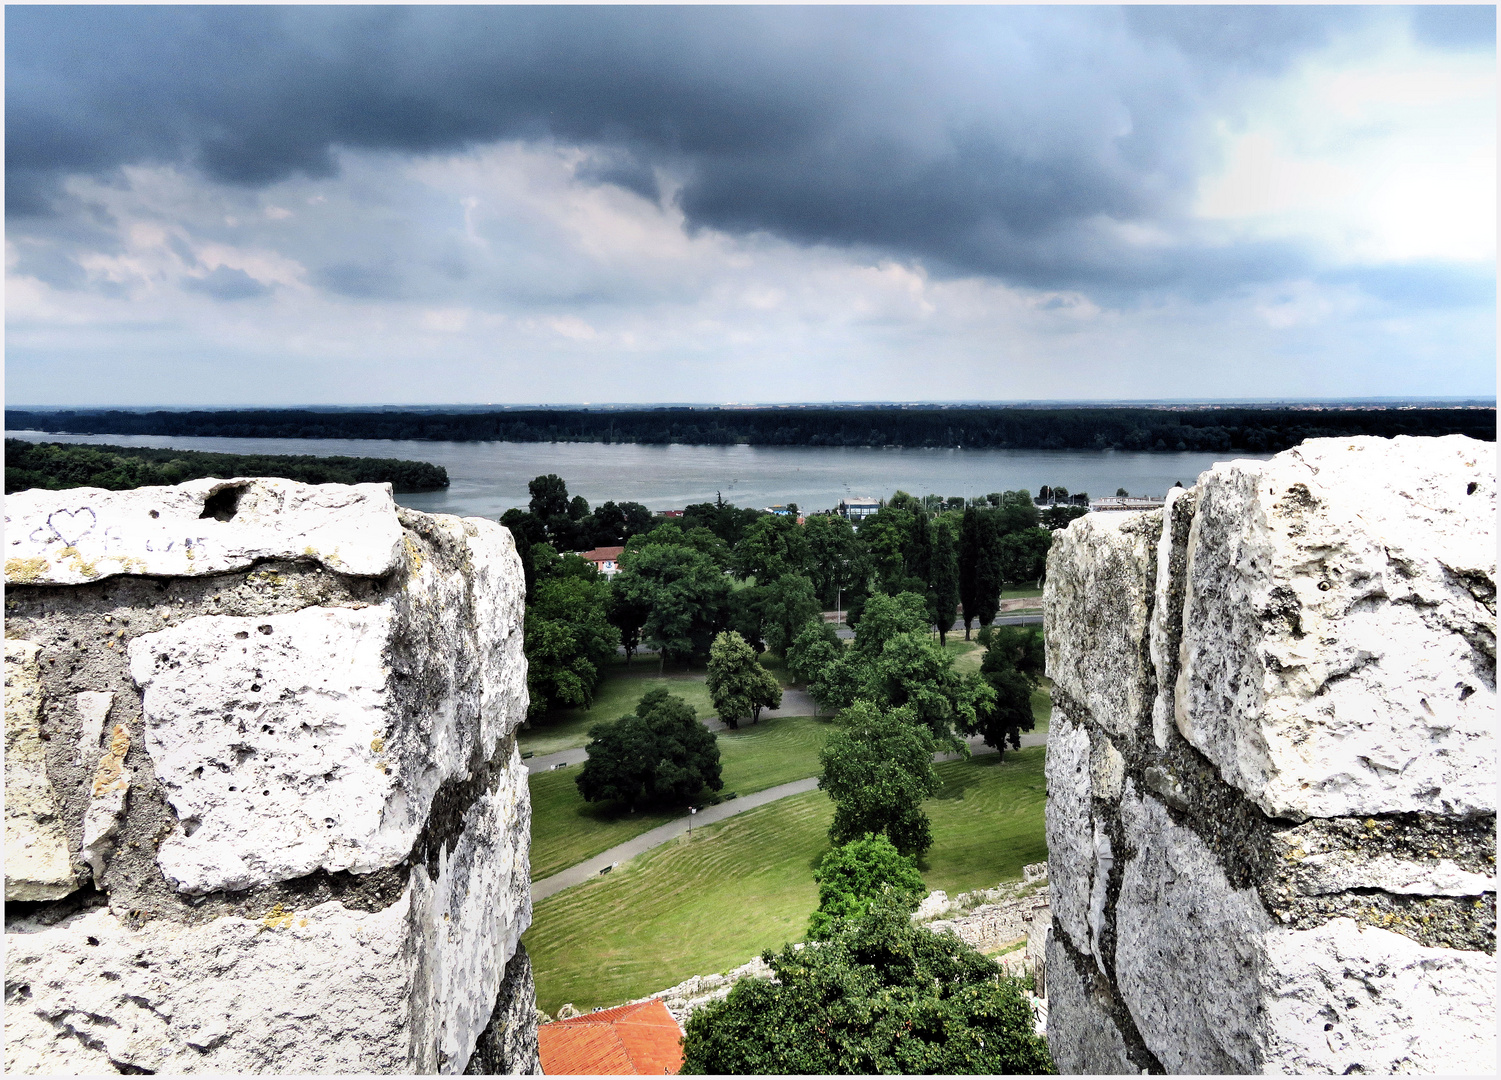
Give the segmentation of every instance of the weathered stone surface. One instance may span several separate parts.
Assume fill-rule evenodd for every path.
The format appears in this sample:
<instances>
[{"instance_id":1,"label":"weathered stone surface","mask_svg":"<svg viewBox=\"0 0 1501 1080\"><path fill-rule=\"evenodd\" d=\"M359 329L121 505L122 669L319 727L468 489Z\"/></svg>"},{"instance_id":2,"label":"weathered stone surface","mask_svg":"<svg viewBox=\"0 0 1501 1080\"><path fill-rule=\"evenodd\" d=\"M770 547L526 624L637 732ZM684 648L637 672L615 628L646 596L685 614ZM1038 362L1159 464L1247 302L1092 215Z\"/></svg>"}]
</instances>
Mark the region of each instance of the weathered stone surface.
<instances>
[{"instance_id":1,"label":"weathered stone surface","mask_svg":"<svg viewBox=\"0 0 1501 1080\"><path fill-rule=\"evenodd\" d=\"M118 724L113 731L109 747L100 761L90 790L90 803L83 820L81 851L83 859L90 865L96 883L103 881L106 863L112 853L123 822L126 798L132 775L124 764L130 745L129 732Z\"/></svg>"},{"instance_id":2,"label":"weathered stone surface","mask_svg":"<svg viewBox=\"0 0 1501 1080\"><path fill-rule=\"evenodd\" d=\"M113 691L82 691L75 696L76 708L81 721L77 760L81 764L94 761L99 753L107 719L115 695Z\"/></svg>"},{"instance_id":3,"label":"weathered stone surface","mask_svg":"<svg viewBox=\"0 0 1501 1080\"><path fill-rule=\"evenodd\" d=\"M1086 954L1091 951L1088 915L1095 863L1089 766L1090 742L1087 730L1069 721L1066 711L1055 706L1050 726L1045 772L1048 795L1045 812L1051 906L1055 922L1068 937L1074 948Z\"/></svg>"},{"instance_id":4,"label":"weathered stone surface","mask_svg":"<svg viewBox=\"0 0 1501 1080\"><path fill-rule=\"evenodd\" d=\"M6 582L10 584L75 584L120 574L195 576L246 568L263 559L310 559L343 574L383 577L399 564L401 535L389 484L308 485L282 479L239 478L228 480L202 479L171 487L150 487L121 491L81 488L62 492L35 490L8 495L5 508Z\"/></svg>"},{"instance_id":5,"label":"weathered stone surface","mask_svg":"<svg viewBox=\"0 0 1501 1080\"><path fill-rule=\"evenodd\" d=\"M307 553L205 577L114 577L78 585L10 584L6 629L44 645L40 670L46 772L62 804L62 832L95 863L99 890L7 911L6 1067L15 1071L337 1072L460 1073L498 1011L531 999L529 965L509 965L530 920L528 788L513 733L526 710L521 568L508 532L496 524L392 510L395 559L382 577L352 577ZM311 536L321 526L304 504L288 528ZM228 525L243 518L256 480Z\"/></svg>"},{"instance_id":6,"label":"weathered stone surface","mask_svg":"<svg viewBox=\"0 0 1501 1080\"><path fill-rule=\"evenodd\" d=\"M1110 1014L1108 993L1098 972L1091 969L1081 974L1059 940L1056 922L1052 933L1048 935L1046 964L1048 1001L1046 1033L1051 1054L1059 1074L1135 1074L1141 1071L1130 1059L1125 1040Z\"/></svg>"},{"instance_id":7,"label":"weathered stone surface","mask_svg":"<svg viewBox=\"0 0 1501 1080\"><path fill-rule=\"evenodd\" d=\"M535 993L531 965L524 946L519 944L509 963L489 1023L480 1036L465 1072L469 1075L540 1075L542 1071L537 1036L538 1012L535 1005Z\"/></svg>"},{"instance_id":8,"label":"weathered stone surface","mask_svg":"<svg viewBox=\"0 0 1501 1080\"><path fill-rule=\"evenodd\" d=\"M363 873L397 864L411 848L435 793L445 781L464 774L475 751L496 745L524 714L517 611L519 595L500 571L502 529L428 520L429 528L454 530L445 540L461 546L470 570L465 582L429 563L416 565L404 592L389 602L364 608L313 608L263 617L204 616L134 639L129 646L132 676L142 688L147 743L158 777L183 826L160 846L159 865L184 893L236 890L305 875L317 869ZM402 692L402 676L419 684L417 694ZM468 626L454 619L467 598ZM458 587L465 597L445 595Z\"/></svg>"},{"instance_id":9,"label":"weathered stone surface","mask_svg":"<svg viewBox=\"0 0 1501 1080\"><path fill-rule=\"evenodd\" d=\"M1147 641L1155 581L1157 545L1162 526L1162 511L1137 513L1092 514L1076 520L1055 540L1048 555L1044 599L1047 672L1060 690L1077 700L1096 722L1114 735L1131 739L1144 719L1148 719L1156 686Z\"/></svg>"},{"instance_id":10,"label":"weathered stone surface","mask_svg":"<svg viewBox=\"0 0 1501 1080\"><path fill-rule=\"evenodd\" d=\"M1260 978L1266 1011L1261 1071L1295 1073L1385 1073L1494 1074L1497 1057L1496 957L1479 952L1425 947L1400 935L1336 918L1313 931L1272 930L1266 937L1267 966Z\"/></svg>"},{"instance_id":11,"label":"weathered stone surface","mask_svg":"<svg viewBox=\"0 0 1501 1080\"><path fill-rule=\"evenodd\" d=\"M1175 824L1158 801L1141 799L1129 784L1120 805L1126 844L1136 852L1124 865L1120 894L1115 907L1116 944L1114 957L1119 991L1144 1041L1169 1072L1215 1074L1259 1071L1261 992L1258 982L1260 937L1272 924L1253 888L1233 889L1213 852L1191 831Z\"/></svg>"},{"instance_id":12,"label":"weathered stone surface","mask_svg":"<svg viewBox=\"0 0 1501 1080\"><path fill-rule=\"evenodd\" d=\"M1375 889L1390 893L1432 896L1473 896L1496 892L1497 880L1493 863L1487 871L1468 870L1453 859L1435 853L1427 858L1403 858L1387 853L1328 843L1329 837L1312 822L1277 833L1273 839L1279 857L1288 868L1286 874L1301 895L1333 894L1359 889Z\"/></svg>"},{"instance_id":13,"label":"weathered stone surface","mask_svg":"<svg viewBox=\"0 0 1501 1080\"><path fill-rule=\"evenodd\" d=\"M39 720L40 692L37 665L38 645L28 641L6 639L4 644L5 794L5 896L7 901L55 900L78 887L60 817L58 799L47 776Z\"/></svg>"},{"instance_id":14,"label":"weathered stone surface","mask_svg":"<svg viewBox=\"0 0 1501 1080\"><path fill-rule=\"evenodd\" d=\"M1263 462L1237 461L1219 465L1200 477L1198 506L1189 540L1189 568L1174 716L1180 733L1270 815L1291 817L1420 812L1459 814L1495 811L1495 448L1458 435L1440 439L1319 439Z\"/></svg>"},{"instance_id":15,"label":"weathered stone surface","mask_svg":"<svg viewBox=\"0 0 1501 1080\"><path fill-rule=\"evenodd\" d=\"M1158 749L1167 748L1170 728L1174 725L1174 695L1180 663L1182 616L1186 593L1188 540L1198 497L1197 488L1174 487L1168 490L1163 509L1163 525L1157 548L1153 610L1150 621L1149 652L1157 684L1157 693L1152 705L1152 726L1154 741Z\"/></svg>"}]
</instances>

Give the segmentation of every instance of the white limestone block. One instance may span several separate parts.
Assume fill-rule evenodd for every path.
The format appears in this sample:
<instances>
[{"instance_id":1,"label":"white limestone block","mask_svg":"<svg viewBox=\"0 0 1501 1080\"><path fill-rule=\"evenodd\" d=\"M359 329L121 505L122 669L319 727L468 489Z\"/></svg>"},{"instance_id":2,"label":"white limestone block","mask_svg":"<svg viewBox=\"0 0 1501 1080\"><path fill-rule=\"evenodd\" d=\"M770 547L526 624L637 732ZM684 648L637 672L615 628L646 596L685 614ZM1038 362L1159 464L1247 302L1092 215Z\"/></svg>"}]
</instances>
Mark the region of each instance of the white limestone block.
<instances>
[{"instance_id":1,"label":"white limestone block","mask_svg":"<svg viewBox=\"0 0 1501 1080\"><path fill-rule=\"evenodd\" d=\"M1130 1075L1138 1072L1129 1058L1124 1038L1102 1001L1079 973L1055 934L1048 934L1046 946L1047 1013L1045 1021L1049 1050L1060 1075Z\"/></svg>"},{"instance_id":2,"label":"white limestone block","mask_svg":"<svg viewBox=\"0 0 1501 1080\"><path fill-rule=\"evenodd\" d=\"M1047 797L1045 816L1051 904L1054 916L1076 950L1089 955L1092 950L1088 915L1095 861L1091 807L1090 767L1090 738L1086 729L1070 722L1061 710L1055 708L1051 722L1045 766Z\"/></svg>"},{"instance_id":3,"label":"white limestone block","mask_svg":"<svg viewBox=\"0 0 1501 1080\"><path fill-rule=\"evenodd\" d=\"M81 764L94 760L99 752L105 724L115 696L113 691L85 691L76 694L76 708L80 718L80 729L77 760Z\"/></svg>"},{"instance_id":4,"label":"white limestone block","mask_svg":"<svg viewBox=\"0 0 1501 1080\"><path fill-rule=\"evenodd\" d=\"M10 584L77 584L121 574L191 577L249 568L259 559L311 559L339 573L369 577L385 576L399 564L401 533L389 484L311 485L275 478L238 478L229 480L199 479L171 487L147 487L121 491L81 488L62 491L30 490L7 496L5 508L5 581ZM221 521L232 502L233 516Z\"/></svg>"},{"instance_id":5,"label":"white limestone block","mask_svg":"<svg viewBox=\"0 0 1501 1080\"><path fill-rule=\"evenodd\" d=\"M1498 891L1495 872L1484 874L1466 870L1452 859L1436 857L1421 861L1396 857L1388 853L1351 850L1343 844L1325 842L1310 824L1273 834L1272 842L1276 856L1292 866L1298 891L1305 895L1327 895L1359 889L1378 889L1388 893L1427 896L1477 896Z\"/></svg>"},{"instance_id":6,"label":"white limestone block","mask_svg":"<svg viewBox=\"0 0 1501 1080\"><path fill-rule=\"evenodd\" d=\"M1155 682L1149 654L1143 645L1147 639L1156 571L1156 549L1163 513L1157 510L1138 513L1091 514L1075 520L1054 542L1048 556L1044 595L1046 669L1056 686L1085 706L1095 721L1114 735L1132 739L1142 718L1149 717Z\"/></svg>"},{"instance_id":7,"label":"white limestone block","mask_svg":"<svg viewBox=\"0 0 1501 1080\"><path fill-rule=\"evenodd\" d=\"M1495 811L1495 447L1458 435L1435 439L1317 439L1263 462L1233 461L1203 473L1189 544L1189 581L1174 718L1181 733L1269 815L1295 818L1406 812L1465 814Z\"/></svg>"},{"instance_id":8,"label":"white limestone block","mask_svg":"<svg viewBox=\"0 0 1501 1080\"><path fill-rule=\"evenodd\" d=\"M109 747L99 762L91 787L89 804L85 812L82 827L81 855L91 868L97 887L102 880L107 861L114 851L115 842L124 820L126 797L133 773L123 764L130 745L128 730L118 724L113 731Z\"/></svg>"},{"instance_id":9,"label":"white limestone block","mask_svg":"<svg viewBox=\"0 0 1501 1080\"><path fill-rule=\"evenodd\" d=\"M1117 985L1140 1035L1169 1073L1217 1074L1259 1071L1261 994L1256 979L1261 960L1260 937L1272 924L1253 888L1233 889L1215 855L1192 830L1174 824L1166 810L1152 798L1140 798L1129 783L1120 805L1125 844L1136 851L1123 868L1120 893L1115 908Z\"/></svg>"},{"instance_id":10,"label":"white limestone block","mask_svg":"<svg viewBox=\"0 0 1501 1080\"><path fill-rule=\"evenodd\" d=\"M408 515L449 552L442 561L410 550L406 585L381 604L358 608L312 608L265 617L200 616L130 642L130 674L142 688L147 750L181 827L159 845L158 864L181 891L191 893L244 889L323 870L361 873L395 865L409 853L440 784L466 776L476 753L486 760L526 713L525 662L521 647L522 587L518 561L508 531L493 523Z\"/></svg>"},{"instance_id":11,"label":"white limestone block","mask_svg":"<svg viewBox=\"0 0 1501 1080\"><path fill-rule=\"evenodd\" d=\"M1402 935L1339 918L1312 930L1272 929L1265 938L1266 964L1260 978L1265 1030L1261 1072L1365 1074L1417 1073L1495 1075L1497 1058L1496 959L1487 953L1423 946Z\"/></svg>"},{"instance_id":12,"label":"white limestone block","mask_svg":"<svg viewBox=\"0 0 1501 1080\"><path fill-rule=\"evenodd\" d=\"M528 853L530 822L526 774L517 751L496 781L465 813L462 834L441 854L435 879L419 864L398 901L374 913L331 901L303 910L275 906L259 921L230 915L192 926L157 918L133 930L106 909L93 909L49 927L19 922L7 926L5 1070L20 1073L151 1071L182 1073L461 1073L491 1012L506 966L530 920Z\"/></svg>"},{"instance_id":13,"label":"white limestone block","mask_svg":"<svg viewBox=\"0 0 1501 1080\"><path fill-rule=\"evenodd\" d=\"M44 746L40 737L39 711L41 695L37 655L40 647L31 642L6 638L4 643L5 797L5 896L8 901L52 900L73 892L77 885L60 816L60 804L46 772Z\"/></svg>"}]
</instances>

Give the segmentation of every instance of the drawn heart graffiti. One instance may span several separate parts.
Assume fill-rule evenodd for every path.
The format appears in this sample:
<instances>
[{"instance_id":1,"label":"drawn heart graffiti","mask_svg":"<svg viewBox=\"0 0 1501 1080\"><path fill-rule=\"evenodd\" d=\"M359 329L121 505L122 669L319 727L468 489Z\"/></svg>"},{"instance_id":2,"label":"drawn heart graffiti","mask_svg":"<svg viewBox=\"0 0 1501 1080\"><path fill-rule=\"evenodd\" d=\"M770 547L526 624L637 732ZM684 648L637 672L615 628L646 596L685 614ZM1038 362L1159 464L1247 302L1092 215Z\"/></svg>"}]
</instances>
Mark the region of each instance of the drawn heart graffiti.
<instances>
[{"instance_id":1,"label":"drawn heart graffiti","mask_svg":"<svg viewBox=\"0 0 1501 1080\"><path fill-rule=\"evenodd\" d=\"M95 512L90 508L85 507L74 510L57 510L48 516L47 523L56 537L66 546L76 546L77 542L91 533L97 524Z\"/></svg>"}]
</instances>

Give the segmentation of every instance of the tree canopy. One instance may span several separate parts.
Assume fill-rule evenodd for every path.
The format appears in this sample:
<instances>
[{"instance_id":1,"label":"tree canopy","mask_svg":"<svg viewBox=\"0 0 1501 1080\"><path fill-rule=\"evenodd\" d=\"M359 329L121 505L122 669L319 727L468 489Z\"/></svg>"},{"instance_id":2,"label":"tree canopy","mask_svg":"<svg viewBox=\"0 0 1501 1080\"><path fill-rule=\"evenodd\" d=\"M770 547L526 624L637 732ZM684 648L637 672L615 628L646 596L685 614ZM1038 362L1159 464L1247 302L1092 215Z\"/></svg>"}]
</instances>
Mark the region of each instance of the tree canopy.
<instances>
[{"instance_id":1,"label":"tree canopy","mask_svg":"<svg viewBox=\"0 0 1501 1080\"><path fill-rule=\"evenodd\" d=\"M719 718L734 730L742 720L758 721L761 709L779 707L782 695L781 688L774 676L760 664L754 651L738 633L731 631L717 635L711 648L708 665L707 686Z\"/></svg>"},{"instance_id":2,"label":"tree canopy","mask_svg":"<svg viewBox=\"0 0 1501 1080\"><path fill-rule=\"evenodd\" d=\"M698 795L704 788L717 792L723 786L717 737L697 719L694 707L660 687L641 697L634 713L591 728L586 762L575 782L583 798L588 802L617 801L633 809L642 804L680 804Z\"/></svg>"},{"instance_id":3,"label":"tree canopy","mask_svg":"<svg viewBox=\"0 0 1501 1080\"><path fill-rule=\"evenodd\" d=\"M524 618L523 648L527 659L528 715L534 718L558 706L590 706L605 665L615 655L621 632L610 622L611 586L589 562L574 555L557 555L547 543L532 546L532 561L536 578Z\"/></svg>"},{"instance_id":4,"label":"tree canopy","mask_svg":"<svg viewBox=\"0 0 1501 1080\"><path fill-rule=\"evenodd\" d=\"M939 790L940 782L931 760L935 746L933 738L909 707L885 710L863 699L845 710L840 717L841 729L831 736L819 758L823 769L818 786L833 800L836 812L828 834L834 843L841 844L868 834L884 834L902 854L922 854L931 844L931 826L920 804Z\"/></svg>"},{"instance_id":5,"label":"tree canopy","mask_svg":"<svg viewBox=\"0 0 1501 1080\"><path fill-rule=\"evenodd\" d=\"M686 544L650 542L624 553L612 584L625 601L648 613L642 626L642 638L650 647L659 650L664 659L685 660L708 651L711 641L727 617L729 582L710 556Z\"/></svg>"},{"instance_id":6,"label":"tree canopy","mask_svg":"<svg viewBox=\"0 0 1501 1080\"><path fill-rule=\"evenodd\" d=\"M885 836L867 834L834 848L825 855L813 876L819 884L819 905L811 917L808 930L809 940L827 939L840 921L866 916L879 901L913 910L926 894L926 887L914 861L898 852Z\"/></svg>"},{"instance_id":7,"label":"tree canopy","mask_svg":"<svg viewBox=\"0 0 1501 1080\"><path fill-rule=\"evenodd\" d=\"M705 1006L690 1017L684 1042L683 1074L1029 1074L1054 1072L1045 1041L1035 1034L1032 1008L1023 993L1024 982L1003 976L993 962L954 937L912 925L902 905L878 905L863 918L843 921L825 942L763 954L776 981L745 978L736 983L725 1000Z\"/></svg>"}]
</instances>

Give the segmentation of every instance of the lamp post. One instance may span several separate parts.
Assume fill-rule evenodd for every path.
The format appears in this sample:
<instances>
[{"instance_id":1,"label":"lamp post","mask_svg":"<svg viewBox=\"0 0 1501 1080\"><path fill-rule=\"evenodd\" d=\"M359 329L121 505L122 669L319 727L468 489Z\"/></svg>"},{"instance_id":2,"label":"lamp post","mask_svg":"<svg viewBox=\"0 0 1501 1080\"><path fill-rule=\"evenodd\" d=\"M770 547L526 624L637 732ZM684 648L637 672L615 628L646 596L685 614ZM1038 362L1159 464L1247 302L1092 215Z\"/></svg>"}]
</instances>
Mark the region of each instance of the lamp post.
<instances>
[{"instance_id":1,"label":"lamp post","mask_svg":"<svg viewBox=\"0 0 1501 1080\"><path fill-rule=\"evenodd\" d=\"M696 807L690 807L690 816L688 830L689 834L691 837L693 816L698 812Z\"/></svg>"}]
</instances>

